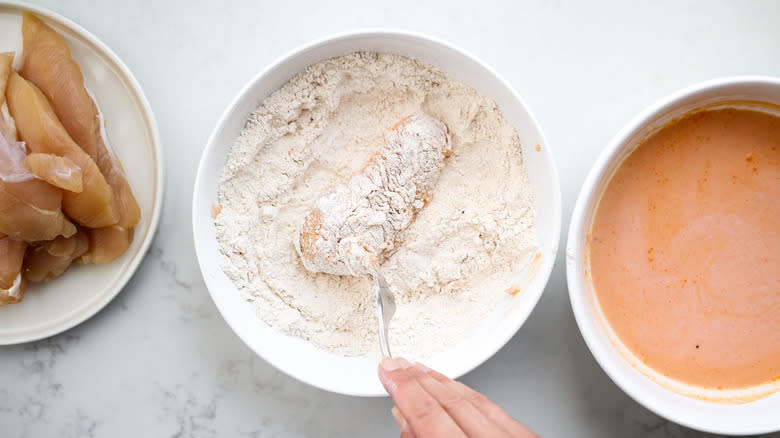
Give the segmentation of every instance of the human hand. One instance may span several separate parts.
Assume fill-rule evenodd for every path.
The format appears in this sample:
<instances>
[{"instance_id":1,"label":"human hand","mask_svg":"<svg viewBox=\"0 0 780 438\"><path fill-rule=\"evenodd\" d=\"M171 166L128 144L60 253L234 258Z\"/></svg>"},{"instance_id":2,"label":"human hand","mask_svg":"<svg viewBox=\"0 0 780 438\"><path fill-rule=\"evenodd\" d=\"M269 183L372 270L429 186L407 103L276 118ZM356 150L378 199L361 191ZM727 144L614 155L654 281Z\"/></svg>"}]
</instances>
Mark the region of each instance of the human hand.
<instances>
[{"instance_id":1,"label":"human hand","mask_svg":"<svg viewBox=\"0 0 780 438\"><path fill-rule=\"evenodd\" d=\"M501 408L486 397L470 388L418 363L412 364L401 358L384 358L379 366L379 377L382 383L396 404L392 412L401 430L401 438L451 438L455 437L478 438L486 437L497 438L539 438L536 434L511 417Z\"/></svg>"}]
</instances>

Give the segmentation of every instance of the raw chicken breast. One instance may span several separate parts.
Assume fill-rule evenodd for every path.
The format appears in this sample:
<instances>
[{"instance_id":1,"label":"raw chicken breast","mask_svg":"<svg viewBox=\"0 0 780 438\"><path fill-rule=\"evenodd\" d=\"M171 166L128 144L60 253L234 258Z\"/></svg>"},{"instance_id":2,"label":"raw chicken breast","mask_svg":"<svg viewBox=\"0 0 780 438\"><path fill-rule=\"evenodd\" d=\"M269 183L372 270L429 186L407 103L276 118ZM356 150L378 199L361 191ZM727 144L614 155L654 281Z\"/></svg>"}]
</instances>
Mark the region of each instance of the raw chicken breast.
<instances>
[{"instance_id":1,"label":"raw chicken breast","mask_svg":"<svg viewBox=\"0 0 780 438\"><path fill-rule=\"evenodd\" d=\"M23 258L27 247L27 243L4 235L0 240L0 290L7 290L11 288L17 280L17 277L21 271Z\"/></svg>"},{"instance_id":2,"label":"raw chicken breast","mask_svg":"<svg viewBox=\"0 0 780 438\"><path fill-rule=\"evenodd\" d=\"M133 230L118 226L113 226L89 230L89 250L75 262L81 264L92 263L101 264L111 262L126 252L133 239Z\"/></svg>"},{"instance_id":3,"label":"raw chicken breast","mask_svg":"<svg viewBox=\"0 0 780 438\"><path fill-rule=\"evenodd\" d=\"M68 238L61 237L56 239L31 246L26 252L23 269L26 279L33 282L48 281L64 273L75 259L84 254L89 249L89 238L86 230L82 230Z\"/></svg>"},{"instance_id":4,"label":"raw chicken breast","mask_svg":"<svg viewBox=\"0 0 780 438\"><path fill-rule=\"evenodd\" d=\"M49 240L61 235L70 236L76 232L76 228L63 214L60 208L62 197L61 191L43 181L36 178L26 170L23 164L25 154L24 145L20 143L8 144L4 137L0 137L0 232L18 239L29 241Z\"/></svg>"},{"instance_id":5,"label":"raw chicken breast","mask_svg":"<svg viewBox=\"0 0 780 438\"><path fill-rule=\"evenodd\" d=\"M11 51L6 53L0 53L0 136L4 137L8 143L12 143L16 141L17 134L13 120L10 116L5 98L8 78L11 72L14 55Z\"/></svg>"},{"instance_id":6,"label":"raw chicken breast","mask_svg":"<svg viewBox=\"0 0 780 438\"><path fill-rule=\"evenodd\" d=\"M80 68L71 57L69 48L62 37L32 14L27 13L23 14L22 31L24 48L21 75L38 87L51 103L55 113L70 136L94 160L97 156L97 147L96 140L99 135L99 121L90 97L84 87L84 79Z\"/></svg>"},{"instance_id":7,"label":"raw chicken breast","mask_svg":"<svg viewBox=\"0 0 780 438\"><path fill-rule=\"evenodd\" d=\"M71 137L96 163L113 191L114 205L119 215L119 227L130 228L135 226L140 219L140 208L130 188L121 165L105 143L101 134L100 123L97 107L85 88L83 75L77 63L72 60L69 49L63 38L33 15L25 14L23 20L24 59L21 75L38 87L51 103L55 113Z\"/></svg>"},{"instance_id":8,"label":"raw chicken breast","mask_svg":"<svg viewBox=\"0 0 780 438\"><path fill-rule=\"evenodd\" d=\"M75 221L84 226L98 228L116 224L120 218L114 203L112 191L105 178L93 160L73 141L57 118L45 96L32 84L16 73L12 73L9 80L7 96L10 111L16 123L18 134L32 152L48 153L67 158L81 168L83 180L83 191L79 193L63 192L63 210Z\"/></svg>"},{"instance_id":9,"label":"raw chicken breast","mask_svg":"<svg viewBox=\"0 0 780 438\"><path fill-rule=\"evenodd\" d=\"M80 194L83 190L83 177L81 168L68 158L64 157L60 157L52 154L37 153L33 153L26 156L24 162L28 170L34 175L52 185L61 189Z\"/></svg>"},{"instance_id":10,"label":"raw chicken breast","mask_svg":"<svg viewBox=\"0 0 780 438\"><path fill-rule=\"evenodd\" d=\"M0 232L18 239L28 241L49 240L61 235L70 236L76 232L76 228L61 212L62 194L60 190L37 178L27 170L24 164L26 153L24 144L17 142L14 122L7 110L5 99L6 84L11 71L12 54L0 54L0 89L3 99L0 114L0 184Z\"/></svg>"}]
</instances>

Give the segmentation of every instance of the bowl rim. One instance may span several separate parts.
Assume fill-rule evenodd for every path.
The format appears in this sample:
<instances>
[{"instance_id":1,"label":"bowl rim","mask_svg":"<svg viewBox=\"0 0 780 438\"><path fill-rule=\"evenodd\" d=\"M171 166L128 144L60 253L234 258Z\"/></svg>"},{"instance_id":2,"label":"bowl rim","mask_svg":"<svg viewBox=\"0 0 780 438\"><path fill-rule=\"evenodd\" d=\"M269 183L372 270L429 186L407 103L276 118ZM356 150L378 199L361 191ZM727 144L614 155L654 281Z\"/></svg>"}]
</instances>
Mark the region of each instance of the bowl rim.
<instances>
[{"instance_id":1,"label":"bowl rim","mask_svg":"<svg viewBox=\"0 0 780 438\"><path fill-rule=\"evenodd\" d=\"M153 195L154 200L149 220L149 228L137 252L115 283L115 290L111 291L85 309L78 310L78 315L52 327L32 334L21 335L10 341L2 341L0 345L13 345L42 340L66 331L77 326L94 316L109 304L124 288L139 268L156 236L161 216L164 195L165 179L165 163L160 134L156 118L148 99L136 78L127 66L105 43L83 27L66 17L42 6L24 1L5 1L0 1L0 8L18 9L20 12L27 11L57 23L69 29L100 52L118 71L128 84L144 116L151 139L155 162L154 176L157 182Z\"/></svg>"},{"instance_id":2,"label":"bowl rim","mask_svg":"<svg viewBox=\"0 0 780 438\"><path fill-rule=\"evenodd\" d=\"M686 99L710 91L736 86L765 85L780 88L780 78L760 75L742 75L718 78L696 83L673 92L657 100L637 114L612 137L591 167L579 191L570 222L566 250L566 274L571 306L580 332L593 357L612 381L632 399L656 414L683 426L706 432L719 434L748 435L768 433L780 430L780 420L774 426L752 427L743 425L718 427L689 420L684 412L670 408L648 396L642 386L634 384L627 374L620 372L619 367L623 361L627 367L634 368L625 358L615 361L602 351L600 339L608 336L599 328L593 329L588 323L593 321L597 327L599 322L595 316L588 298L588 282L585 277L586 264L585 259L585 240L589 218L587 207L601 196L598 184L609 170L609 166L621 157L621 153L633 145L628 141L643 128L652 123L668 109ZM680 394L658 384L666 392L684 397L692 402L703 402ZM641 373L643 380L656 384L650 379ZM739 403L732 406L744 406Z\"/></svg>"},{"instance_id":3,"label":"bowl rim","mask_svg":"<svg viewBox=\"0 0 780 438\"><path fill-rule=\"evenodd\" d=\"M552 200L553 238L551 261L547 266L541 266L536 275L541 283L526 312L517 318L516 327L482 359L470 364L458 372L453 378L458 378L479 366L492 357L499 350L504 347L524 324L538 303L549 282L560 244L562 221L562 205L560 184L557 166L542 128L526 103L510 83L490 66L470 52L434 36L410 30L393 27L360 27L353 29L327 34L297 46L278 57L252 77L238 92L219 117L202 153L193 188L192 209L193 236L199 267L210 295L223 318L234 332L254 353L286 375L320 389L347 395L370 397L386 397L387 393L373 392L349 392L311 380L305 375L299 375L277 365L276 361L254 348L247 335L237 328L237 324L209 285L210 281L206 274L207 270L201 254L205 250L200 243L197 227L200 212L195 209L198 204L198 194L202 192L203 175L207 166L205 159L209 152L216 147L217 136L243 98L270 73L301 53L343 40L359 37L370 37L409 38L427 42L449 49L474 62L490 74L495 81L510 92L512 99L518 102L528 115L528 120L537 132L544 156L550 167L551 190L555 195Z\"/></svg>"}]
</instances>

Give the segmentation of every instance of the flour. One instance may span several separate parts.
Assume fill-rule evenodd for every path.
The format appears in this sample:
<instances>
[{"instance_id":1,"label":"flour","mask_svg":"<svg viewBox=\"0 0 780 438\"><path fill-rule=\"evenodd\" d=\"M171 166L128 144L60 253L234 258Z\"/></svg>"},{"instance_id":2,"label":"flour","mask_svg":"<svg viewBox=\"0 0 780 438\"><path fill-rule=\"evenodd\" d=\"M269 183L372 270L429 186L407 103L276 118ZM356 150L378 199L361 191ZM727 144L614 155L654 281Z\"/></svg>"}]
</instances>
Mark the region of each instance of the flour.
<instances>
[{"instance_id":1,"label":"flour","mask_svg":"<svg viewBox=\"0 0 780 438\"><path fill-rule=\"evenodd\" d=\"M405 231L419 212L430 200L441 169L451 151L445 127L440 121L423 114L415 114L398 123L387 135L386 143L361 172L355 175L345 184L330 189L327 194L317 200L311 212L304 218L296 247L304 265L309 271L343 275L365 275L375 272L376 268L403 243Z\"/></svg>"},{"instance_id":2,"label":"flour","mask_svg":"<svg viewBox=\"0 0 780 438\"><path fill-rule=\"evenodd\" d=\"M374 287L369 278L308 272L296 251L297 231L302 219L330 188L347 183L385 145L385 136L400 119L421 112L445 123L453 152L442 169L428 205L420 210L395 251L380 267L395 295L398 309L390 325L390 343L394 353L415 360L425 359L460 341L505 298L510 279L536 251L535 222L531 189L525 172L518 135L503 119L495 103L429 65L395 55L357 53L312 65L269 97L254 111L232 149L219 186L220 213L215 219L223 269L264 322L285 333L307 339L321 348L341 355L379 357Z\"/></svg>"}]
</instances>

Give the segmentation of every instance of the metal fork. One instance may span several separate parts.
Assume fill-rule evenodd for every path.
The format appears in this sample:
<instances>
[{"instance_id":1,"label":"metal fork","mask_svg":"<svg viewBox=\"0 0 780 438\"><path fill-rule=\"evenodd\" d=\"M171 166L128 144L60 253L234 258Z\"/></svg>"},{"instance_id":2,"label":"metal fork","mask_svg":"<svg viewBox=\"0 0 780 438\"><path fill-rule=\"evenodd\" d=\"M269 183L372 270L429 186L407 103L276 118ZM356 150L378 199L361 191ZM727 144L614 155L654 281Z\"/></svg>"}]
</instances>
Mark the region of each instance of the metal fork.
<instances>
[{"instance_id":1,"label":"metal fork","mask_svg":"<svg viewBox=\"0 0 780 438\"><path fill-rule=\"evenodd\" d=\"M379 340L381 352L384 357L391 357L388 340L388 329L389 323L396 310L396 306L394 297L385 279L378 268L374 267L370 273L374 281L377 297L377 302L379 329Z\"/></svg>"}]
</instances>

